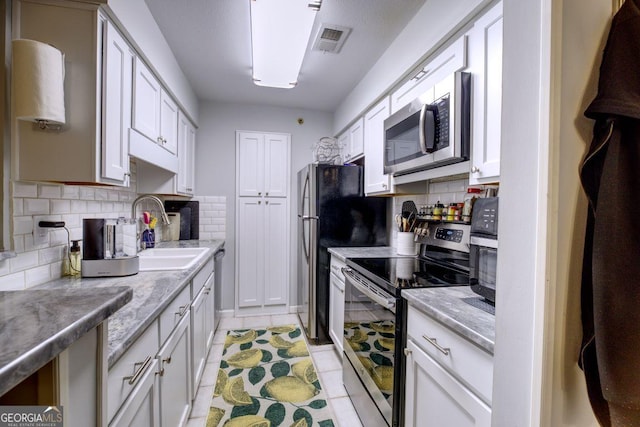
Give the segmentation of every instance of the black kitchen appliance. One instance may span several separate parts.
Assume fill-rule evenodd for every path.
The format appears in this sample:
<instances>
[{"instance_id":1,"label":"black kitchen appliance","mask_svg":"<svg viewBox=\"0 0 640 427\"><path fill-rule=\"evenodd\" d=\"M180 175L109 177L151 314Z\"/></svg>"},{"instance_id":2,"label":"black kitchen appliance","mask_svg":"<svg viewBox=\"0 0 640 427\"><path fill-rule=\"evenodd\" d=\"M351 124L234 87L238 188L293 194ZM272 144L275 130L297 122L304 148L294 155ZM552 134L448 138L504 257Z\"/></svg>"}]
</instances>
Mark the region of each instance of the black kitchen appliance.
<instances>
[{"instance_id":1,"label":"black kitchen appliance","mask_svg":"<svg viewBox=\"0 0 640 427\"><path fill-rule=\"evenodd\" d=\"M402 289L433 287L469 286L469 224L434 223L429 225L427 238L422 239L419 257L365 258L346 259L347 267L343 270L345 277L344 344L343 373L344 386L363 424L369 427L400 427L404 425L404 392L405 360L407 303L401 296Z\"/></svg>"},{"instance_id":2,"label":"black kitchen appliance","mask_svg":"<svg viewBox=\"0 0 640 427\"><path fill-rule=\"evenodd\" d=\"M125 276L137 274L139 270L139 261L135 245L126 246L127 241L136 242L135 220L123 218L112 219L100 218L84 218L83 223L83 245L81 267L81 277L106 277Z\"/></svg>"},{"instance_id":3,"label":"black kitchen appliance","mask_svg":"<svg viewBox=\"0 0 640 427\"><path fill-rule=\"evenodd\" d=\"M478 198L473 207L470 243L470 284L472 290L492 304L495 304L498 240L498 197Z\"/></svg>"},{"instance_id":4,"label":"black kitchen appliance","mask_svg":"<svg viewBox=\"0 0 640 427\"><path fill-rule=\"evenodd\" d=\"M328 332L330 275L330 256L327 248L354 246L385 246L388 242L386 231L386 214L387 198L364 197L364 171L362 166L351 165L346 166L323 164L310 164L298 172L298 315L308 337L312 343L331 343Z\"/></svg>"}]
</instances>

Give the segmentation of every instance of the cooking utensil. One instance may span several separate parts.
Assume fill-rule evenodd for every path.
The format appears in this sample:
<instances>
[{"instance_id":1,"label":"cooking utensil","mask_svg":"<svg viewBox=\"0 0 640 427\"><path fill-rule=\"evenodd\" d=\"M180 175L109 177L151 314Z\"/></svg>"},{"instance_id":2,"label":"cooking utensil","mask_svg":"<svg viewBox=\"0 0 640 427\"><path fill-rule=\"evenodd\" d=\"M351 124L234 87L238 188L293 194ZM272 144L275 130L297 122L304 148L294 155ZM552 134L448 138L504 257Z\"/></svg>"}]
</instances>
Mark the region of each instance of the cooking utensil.
<instances>
[{"instance_id":1,"label":"cooking utensil","mask_svg":"<svg viewBox=\"0 0 640 427\"><path fill-rule=\"evenodd\" d=\"M419 214L418 213L417 207L414 201L410 200L403 202L402 207L403 217L408 218L409 214L413 213L415 215ZM407 214L406 215L403 213L407 212Z\"/></svg>"},{"instance_id":2,"label":"cooking utensil","mask_svg":"<svg viewBox=\"0 0 640 427\"><path fill-rule=\"evenodd\" d=\"M395 221L398 227L398 231L403 231L403 219L401 215L400 214L396 214L395 217Z\"/></svg>"}]
</instances>

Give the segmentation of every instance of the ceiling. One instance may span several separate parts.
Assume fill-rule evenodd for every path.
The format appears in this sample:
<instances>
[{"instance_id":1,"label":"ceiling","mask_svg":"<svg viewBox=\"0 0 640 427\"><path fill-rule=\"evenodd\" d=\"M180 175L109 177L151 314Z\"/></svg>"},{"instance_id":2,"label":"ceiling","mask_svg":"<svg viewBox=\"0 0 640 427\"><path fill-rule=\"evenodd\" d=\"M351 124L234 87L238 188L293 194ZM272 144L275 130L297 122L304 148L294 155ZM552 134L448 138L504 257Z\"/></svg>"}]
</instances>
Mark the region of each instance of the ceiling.
<instances>
[{"instance_id":1,"label":"ceiling","mask_svg":"<svg viewBox=\"0 0 640 427\"><path fill-rule=\"evenodd\" d=\"M367 72L423 4L426 0L323 0L322 7L316 18L312 39L316 34L321 22L353 28L339 54L326 53L307 50L297 85L291 89L280 89L260 87L253 84L251 77L251 48L249 0L145 0L188 80L200 100L255 104L326 111L334 111L350 91Z\"/></svg>"}]
</instances>

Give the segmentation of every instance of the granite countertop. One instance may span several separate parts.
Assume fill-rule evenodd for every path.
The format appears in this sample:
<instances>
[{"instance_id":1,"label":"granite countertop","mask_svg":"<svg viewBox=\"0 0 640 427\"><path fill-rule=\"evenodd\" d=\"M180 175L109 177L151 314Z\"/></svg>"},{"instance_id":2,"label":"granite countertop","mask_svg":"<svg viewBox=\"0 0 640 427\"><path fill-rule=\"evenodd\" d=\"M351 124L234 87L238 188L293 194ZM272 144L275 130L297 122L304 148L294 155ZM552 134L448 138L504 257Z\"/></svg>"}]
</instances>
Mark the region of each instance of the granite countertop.
<instances>
[{"instance_id":1,"label":"granite countertop","mask_svg":"<svg viewBox=\"0 0 640 427\"><path fill-rule=\"evenodd\" d=\"M406 256L397 254L396 248L387 246L380 246L376 247L332 247L327 250L341 260L344 261L348 258L369 258L392 257L408 257Z\"/></svg>"},{"instance_id":2,"label":"granite countertop","mask_svg":"<svg viewBox=\"0 0 640 427\"><path fill-rule=\"evenodd\" d=\"M117 286L101 289L46 289L0 292L0 359L0 395L4 394L66 349L85 334L97 326L132 299L133 291L130 287Z\"/></svg>"},{"instance_id":3,"label":"granite countertop","mask_svg":"<svg viewBox=\"0 0 640 427\"><path fill-rule=\"evenodd\" d=\"M224 240L201 241L196 239L187 241L158 242L155 247L205 247L211 251L191 268L183 270L155 271L145 271L131 276L107 278L76 278L64 277L37 287L39 289L69 289L82 290L128 286L133 289L133 296L131 301L109 318L108 327L108 367L112 367L115 363L164 309L179 293L189 282L206 262L220 249L224 247Z\"/></svg>"},{"instance_id":4,"label":"granite countertop","mask_svg":"<svg viewBox=\"0 0 640 427\"><path fill-rule=\"evenodd\" d=\"M458 286L456 287L444 287L403 290L402 295L408 302L412 306L447 326L470 341L492 354L494 350L495 336L495 316L471 305L464 301L463 298L479 298L468 286Z\"/></svg>"}]
</instances>

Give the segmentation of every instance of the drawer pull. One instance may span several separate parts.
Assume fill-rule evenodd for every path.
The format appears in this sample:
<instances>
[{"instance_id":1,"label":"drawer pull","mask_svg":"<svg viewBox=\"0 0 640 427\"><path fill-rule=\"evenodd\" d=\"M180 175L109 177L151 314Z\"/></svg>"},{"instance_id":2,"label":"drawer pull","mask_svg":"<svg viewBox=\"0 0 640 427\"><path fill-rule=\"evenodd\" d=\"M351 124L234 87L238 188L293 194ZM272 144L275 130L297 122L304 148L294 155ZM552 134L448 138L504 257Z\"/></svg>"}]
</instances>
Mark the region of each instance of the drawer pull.
<instances>
[{"instance_id":1,"label":"drawer pull","mask_svg":"<svg viewBox=\"0 0 640 427\"><path fill-rule=\"evenodd\" d=\"M171 356L167 357L169 358L161 359L161 361L162 363L160 371L156 373L157 375L162 376L163 376L165 371L164 367L164 363L169 364L171 363Z\"/></svg>"},{"instance_id":2,"label":"drawer pull","mask_svg":"<svg viewBox=\"0 0 640 427\"><path fill-rule=\"evenodd\" d=\"M411 350L408 348L404 348L404 354L407 358L408 357L412 354L412 350Z\"/></svg>"},{"instance_id":3,"label":"drawer pull","mask_svg":"<svg viewBox=\"0 0 640 427\"><path fill-rule=\"evenodd\" d=\"M138 367L136 371L132 376L128 376L123 378L123 380L127 380L129 385L133 385L137 382L148 366L151 362L152 359L151 356L147 356L147 358L142 362L138 362L134 363L134 367Z\"/></svg>"},{"instance_id":4,"label":"drawer pull","mask_svg":"<svg viewBox=\"0 0 640 427\"><path fill-rule=\"evenodd\" d=\"M179 307L179 311L174 314L177 315L180 317L183 317L186 313L189 307L189 305L184 305Z\"/></svg>"},{"instance_id":5,"label":"drawer pull","mask_svg":"<svg viewBox=\"0 0 640 427\"><path fill-rule=\"evenodd\" d=\"M434 338L430 338L425 335L422 335L423 338L431 344L438 350L445 355L449 355L450 351L450 348L444 348L438 344L436 339Z\"/></svg>"}]
</instances>

